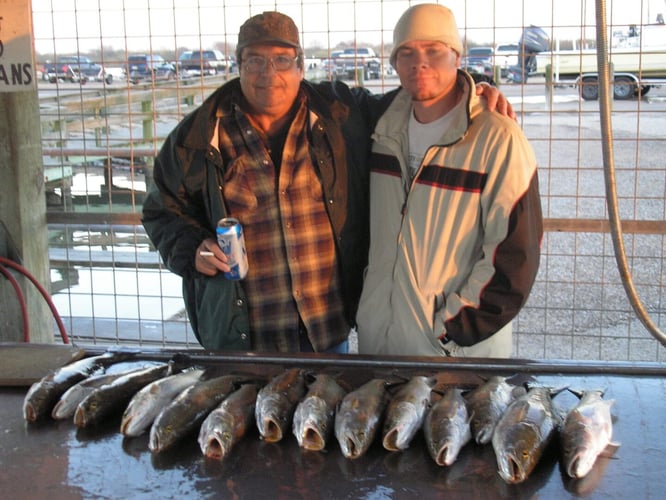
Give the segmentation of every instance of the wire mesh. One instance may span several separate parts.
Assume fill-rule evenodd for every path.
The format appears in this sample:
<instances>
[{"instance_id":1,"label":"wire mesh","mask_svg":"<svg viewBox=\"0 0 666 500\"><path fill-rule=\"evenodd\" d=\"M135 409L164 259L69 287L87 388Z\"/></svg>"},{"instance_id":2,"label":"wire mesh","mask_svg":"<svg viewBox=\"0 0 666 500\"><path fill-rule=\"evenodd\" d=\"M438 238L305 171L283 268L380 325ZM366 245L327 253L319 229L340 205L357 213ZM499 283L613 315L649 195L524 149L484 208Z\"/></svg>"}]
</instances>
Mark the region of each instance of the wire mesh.
<instances>
[{"instance_id":1,"label":"wire mesh","mask_svg":"<svg viewBox=\"0 0 666 500\"><path fill-rule=\"evenodd\" d=\"M197 346L184 313L179 278L165 269L140 224L140 212L155 155L170 130L216 88L237 75L234 50L239 26L247 17L265 10L279 10L291 16L300 28L308 80L339 78L379 93L393 89L400 83L389 63L393 25L410 2L396 0L316 1L294 0L282 1L200 0L66 1L32 0L36 58L42 74L39 88L54 300L74 341ZM463 66L492 75L517 112L519 122L537 154L546 231L542 245L542 263L532 294L514 323L514 356L539 359L578 359L664 362L666 352L638 320L622 288L608 227L598 101L589 98L594 82L575 79L590 74L586 57L595 51L595 2L588 0L529 1L525 0L454 0L443 3L453 9L464 43ZM663 26L664 1L616 2L608 2L612 62L616 75L635 74L637 84L613 87L631 91L628 95L616 94L612 112L617 185L626 248L635 284L656 325L666 326L666 202L666 165L663 159L666 99L666 30ZM550 48L530 59L529 75L518 72L520 40L529 26L539 26L549 37ZM335 50L372 48L380 71L346 72L335 57ZM641 32L663 34L654 64L655 50L641 45ZM188 57L200 50L215 52L215 59L187 66ZM466 58L485 46L495 50L489 62ZM66 56L87 57L96 64L84 73L83 62L65 64ZM631 72L614 56L630 53L636 69Z\"/></svg>"}]
</instances>

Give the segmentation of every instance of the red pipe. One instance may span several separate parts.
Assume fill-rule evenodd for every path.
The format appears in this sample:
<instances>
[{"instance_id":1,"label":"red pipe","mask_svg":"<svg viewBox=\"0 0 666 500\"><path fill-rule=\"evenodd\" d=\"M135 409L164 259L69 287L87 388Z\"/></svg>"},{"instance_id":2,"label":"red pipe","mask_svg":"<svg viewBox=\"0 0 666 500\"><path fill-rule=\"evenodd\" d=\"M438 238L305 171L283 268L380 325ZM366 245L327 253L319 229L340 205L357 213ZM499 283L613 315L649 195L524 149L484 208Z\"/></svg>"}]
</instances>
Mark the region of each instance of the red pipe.
<instances>
[{"instance_id":1,"label":"red pipe","mask_svg":"<svg viewBox=\"0 0 666 500\"><path fill-rule=\"evenodd\" d=\"M58 326L63 343L69 344L69 340L62 320L50 296L43 286L37 281L35 277L31 274L22 266L4 257L0 257L0 263L16 270L28 278L39 291L47 303Z\"/></svg>"}]
</instances>

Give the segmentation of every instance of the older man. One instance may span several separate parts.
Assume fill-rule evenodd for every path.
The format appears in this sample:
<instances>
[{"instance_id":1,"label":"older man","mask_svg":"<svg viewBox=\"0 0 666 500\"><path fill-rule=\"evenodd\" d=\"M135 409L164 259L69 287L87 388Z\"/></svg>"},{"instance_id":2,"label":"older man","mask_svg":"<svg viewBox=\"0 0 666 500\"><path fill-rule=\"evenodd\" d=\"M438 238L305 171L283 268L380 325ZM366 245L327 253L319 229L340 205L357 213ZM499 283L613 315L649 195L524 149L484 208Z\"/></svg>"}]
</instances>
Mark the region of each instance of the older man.
<instances>
[{"instance_id":1,"label":"older man","mask_svg":"<svg viewBox=\"0 0 666 500\"><path fill-rule=\"evenodd\" d=\"M357 316L360 353L439 356L508 357L512 351L511 322L528 297L539 267L542 220L535 154L515 121L490 111L475 94L472 79L459 69L462 45L452 12L439 4L419 4L408 9L396 24L391 62L399 76L402 87L386 97L394 99L376 125L370 165L371 242L368 269Z\"/></svg>"},{"instance_id":2,"label":"older man","mask_svg":"<svg viewBox=\"0 0 666 500\"><path fill-rule=\"evenodd\" d=\"M313 351L348 352L347 338L356 313L368 248L368 169L366 165L376 113L381 110L380 99L359 88L352 89L340 82L316 85L304 81L303 56L297 28L289 17L276 12L266 12L249 18L240 28L236 53L241 76L215 91L169 135L155 162L153 187L144 203L143 224L169 269L183 277L183 292L189 319L199 342L208 349L276 351L288 352ZM241 282L224 278L230 267L215 238L216 223L223 217L237 218L243 226L250 272Z\"/></svg>"}]
</instances>

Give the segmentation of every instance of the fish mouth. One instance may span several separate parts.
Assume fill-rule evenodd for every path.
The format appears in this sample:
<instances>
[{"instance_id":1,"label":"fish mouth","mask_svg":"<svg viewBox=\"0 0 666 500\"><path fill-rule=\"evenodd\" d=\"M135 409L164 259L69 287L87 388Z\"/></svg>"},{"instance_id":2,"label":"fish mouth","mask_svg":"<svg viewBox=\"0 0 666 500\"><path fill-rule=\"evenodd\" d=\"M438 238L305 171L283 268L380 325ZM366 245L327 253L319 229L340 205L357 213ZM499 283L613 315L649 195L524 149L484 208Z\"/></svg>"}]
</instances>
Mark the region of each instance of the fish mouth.
<instances>
[{"instance_id":1,"label":"fish mouth","mask_svg":"<svg viewBox=\"0 0 666 500\"><path fill-rule=\"evenodd\" d=\"M34 406L30 403L26 403L24 406L24 417L27 421L31 422L35 421L37 417L36 412Z\"/></svg>"},{"instance_id":2,"label":"fish mouth","mask_svg":"<svg viewBox=\"0 0 666 500\"><path fill-rule=\"evenodd\" d=\"M575 478L579 478L578 469L580 461L580 457L578 454L569 464L567 468L567 473L570 477Z\"/></svg>"},{"instance_id":3,"label":"fish mouth","mask_svg":"<svg viewBox=\"0 0 666 500\"><path fill-rule=\"evenodd\" d=\"M435 459L436 464L440 466L447 466L451 465L452 461L449 456L449 445L441 447Z\"/></svg>"},{"instance_id":4,"label":"fish mouth","mask_svg":"<svg viewBox=\"0 0 666 500\"><path fill-rule=\"evenodd\" d=\"M391 451L398 451L401 449L398 443L399 436L399 432L398 428L393 428L386 434L383 440L383 445L386 450Z\"/></svg>"},{"instance_id":5,"label":"fish mouth","mask_svg":"<svg viewBox=\"0 0 666 500\"><path fill-rule=\"evenodd\" d=\"M277 421L271 418L265 418L264 421L262 436L263 439L268 442L279 442L282 438L282 431L281 427Z\"/></svg>"},{"instance_id":6,"label":"fish mouth","mask_svg":"<svg viewBox=\"0 0 666 500\"><path fill-rule=\"evenodd\" d=\"M79 406L75 412L73 419L75 425L80 428L84 427L87 425L86 416L85 418L85 413Z\"/></svg>"},{"instance_id":7,"label":"fish mouth","mask_svg":"<svg viewBox=\"0 0 666 500\"><path fill-rule=\"evenodd\" d=\"M224 458L226 450L219 439L215 437L210 437L206 443L204 453L205 456L212 459L221 460Z\"/></svg>"},{"instance_id":8,"label":"fish mouth","mask_svg":"<svg viewBox=\"0 0 666 500\"><path fill-rule=\"evenodd\" d=\"M363 451L358 445L358 444L354 438L349 436L345 436L341 442L341 447L344 454L346 458L354 459L361 456Z\"/></svg>"},{"instance_id":9,"label":"fish mouth","mask_svg":"<svg viewBox=\"0 0 666 500\"><path fill-rule=\"evenodd\" d=\"M514 484L519 483L525 480L526 475L521 464L514 456L508 455L505 460L504 466L499 470L500 474L505 481L509 483Z\"/></svg>"},{"instance_id":10,"label":"fish mouth","mask_svg":"<svg viewBox=\"0 0 666 500\"><path fill-rule=\"evenodd\" d=\"M162 441L159 432L155 432L151 429L148 446L151 452L158 453L162 451Z\"/></svg>"},{"instance_id":11,"label":"fish mouth","mask_svg":"<svg viewBox=\"0 0 666 500\"><path fill-rule=\"evenodd\" d=\"M141 424L139 424L134 416L131 417L123 418L121 422L120 429L120 433L125 436L132 437L136 437L144 431L139 431L136 426Z\"/></svg>"},{"instance_id":12,"label":"fish mouth","mask_svg":"<svg viewBox=\"0 0 666 500\"><path fill-rule=\"evenodd\" d=\"M308 450L315 451L322 451L325 447L325 441L323 437L318 430L308 425L304 430L302 437L302 447Z\"/></svg>"},{"instance_id":13,"label":"fish mouth","mask_svg":"<svg viewBox=\"0 0 666 500\"><path fill-rule=\"evenodd\" d=\"M586 455L585 451L580 451L573 456L570 460L567 467L567 474L572 478L581 478L585 476L592 469L593 463L586 459Z\"/></svg>"},{"instance_id":14,"label":"fish mouth","mask_svg":"<svg viewBox=\"0 0 666 500\"><path fill-rule=\"evenodd\" d=\"M477 444L485 445L491 441L494 429L489 426L484 426L479 429L476 436L476 440Z\"/></svg>"},{"instance_id":15,"label":"fish mouth","mask_svg":"<svg viewBox=\"0 0 666 500\"><path fill-rule=\"evenodd\" d=\"M126 418L128 419L124 419L121 421L120 432L123 435L127 435L129 428L130 424L132 420L131 418Z\"/></svg>"}]
</instances>

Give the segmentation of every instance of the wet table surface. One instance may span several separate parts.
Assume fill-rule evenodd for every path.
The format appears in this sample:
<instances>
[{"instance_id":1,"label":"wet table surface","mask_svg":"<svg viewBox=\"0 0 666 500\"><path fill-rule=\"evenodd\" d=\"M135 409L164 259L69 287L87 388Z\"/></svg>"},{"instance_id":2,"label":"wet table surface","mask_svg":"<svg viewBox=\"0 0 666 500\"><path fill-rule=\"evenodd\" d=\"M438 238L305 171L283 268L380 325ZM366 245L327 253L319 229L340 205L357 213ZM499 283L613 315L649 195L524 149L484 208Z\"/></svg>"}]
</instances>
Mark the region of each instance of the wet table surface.
<instances>
[{"instance_id":1,"label":"wet table surface","mask_svg":"<svg viewBox=\"0 0 666 500\"><path fill-rule=\"evenodd\" d=\"M581 389L605 389L605 399L614 399L614 440L622 444L613 457L600 457L588 477L572 481L563 473L557 440L552 443L529 478L520 485L508 485L498 476L492 447L468 444L451 467L438 467L429 456L420 432L406 451L386 452L377 438L366 455L354 461L344 458L334 437L324 453L301 450L292 434L278 443L263 443L254 427L222 462L204 458L193 435L160 455L148 450L148 437L124 438L118 431L120 416L109 418L93 429L78 429L72 422L48 420L30 424L23 420L22 405L27 387L0 387L0 480L4 498L157 498L174 497L197 498L366 498L371 499L420 498L662 498L666 487L666 366L553 364L515 361L497 362L435 363L423 358L364 358L331 356L289 357L248 357L203 356L197 364L218 365L222 372L240 370L269 375L296 365L309 370L336 373L355 387L375 376L437 375L444 385L470 387L479 383L479 376L508 375L543 385ZM577 399L566 390L554 399L561 408L571 407Z\"/></svg>"}]
</instances>

